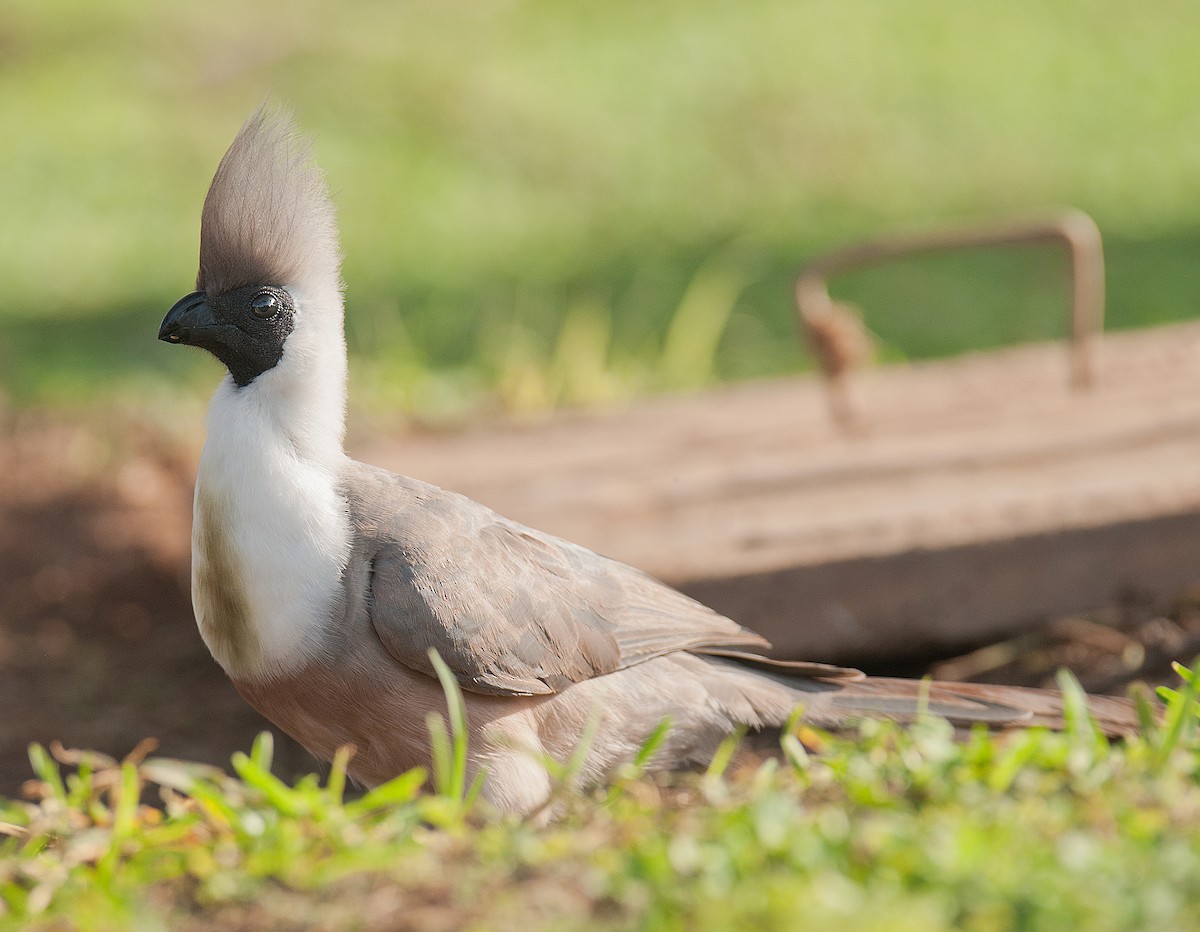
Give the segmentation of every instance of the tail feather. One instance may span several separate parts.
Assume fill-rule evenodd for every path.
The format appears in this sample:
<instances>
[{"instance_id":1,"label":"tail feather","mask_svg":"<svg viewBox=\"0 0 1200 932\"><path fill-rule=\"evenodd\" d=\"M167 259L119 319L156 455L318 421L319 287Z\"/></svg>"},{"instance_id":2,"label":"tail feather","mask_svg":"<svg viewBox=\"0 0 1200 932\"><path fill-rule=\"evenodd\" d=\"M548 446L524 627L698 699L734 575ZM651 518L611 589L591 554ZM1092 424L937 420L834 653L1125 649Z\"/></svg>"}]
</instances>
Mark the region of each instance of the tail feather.
<instances>
[{"instance_id":1,"label":"tail feather","mask_svg":"<svg viewBox=\"0 0 1200 932\"><path fill-rule=\"evenodd\" d=\"M838 729L866 717L910 721L923 712L940 716L958 725L984 724L994 728L1042 726L1057 729L1065 727L1063 694L1056 691L1021 687L874 677L858 680L797 680L788 685L804 694L806 720L820 727ZM1140 724L1134 706L1129 700L1111 696L1088 696L1088 707L1099 728L1110 737L1128 736L1137 732Z\"/></svg>"}]
</instances>

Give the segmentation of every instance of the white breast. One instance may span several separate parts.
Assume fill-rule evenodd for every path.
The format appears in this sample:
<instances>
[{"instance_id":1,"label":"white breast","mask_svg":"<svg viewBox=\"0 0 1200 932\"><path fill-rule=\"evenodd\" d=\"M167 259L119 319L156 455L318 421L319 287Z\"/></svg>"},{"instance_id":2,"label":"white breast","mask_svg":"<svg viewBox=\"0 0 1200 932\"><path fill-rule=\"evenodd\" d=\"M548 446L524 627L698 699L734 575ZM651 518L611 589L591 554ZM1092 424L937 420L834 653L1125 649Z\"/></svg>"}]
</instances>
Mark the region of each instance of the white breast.
<instances>
[{"instance_id":1,"label":"white breast","mask_svg":"<svg viewBox=\"0 0 1200 932\"><path fill-rule=\"evenodd\" d=\"M293 672L320 653L339 596L341 575L349 555L351 531L346 506L336 490L337 460L306 456L277 421L263 391L255 384L239 390L228 379L218 391L210 410L209 431L198 473L194 501L192 596L199 629L214 658L236 679L259 681Z\"/></svg>"}]
</instances>

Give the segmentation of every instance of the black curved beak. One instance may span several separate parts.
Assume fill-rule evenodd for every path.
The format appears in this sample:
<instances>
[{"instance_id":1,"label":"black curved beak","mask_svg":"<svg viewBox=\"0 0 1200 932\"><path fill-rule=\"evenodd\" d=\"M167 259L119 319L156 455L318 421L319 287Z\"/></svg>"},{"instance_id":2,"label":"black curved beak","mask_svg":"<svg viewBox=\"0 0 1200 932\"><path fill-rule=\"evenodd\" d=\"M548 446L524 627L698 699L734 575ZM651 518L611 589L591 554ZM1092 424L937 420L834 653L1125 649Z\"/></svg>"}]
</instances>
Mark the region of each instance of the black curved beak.
<instances>
[{"instance_id":1,"label":"black curved beak","mask_svg":"<svg viewBox=\"0 0 1200 932\"><path fill-rule=\"evenodd\" d=\"M188 345L196 343L196 337L212 329L217 325L209 306L204 292L196 291L181 298L167 313L160 327L158 339L171 343Z\"/></svg>"}]
</instances>

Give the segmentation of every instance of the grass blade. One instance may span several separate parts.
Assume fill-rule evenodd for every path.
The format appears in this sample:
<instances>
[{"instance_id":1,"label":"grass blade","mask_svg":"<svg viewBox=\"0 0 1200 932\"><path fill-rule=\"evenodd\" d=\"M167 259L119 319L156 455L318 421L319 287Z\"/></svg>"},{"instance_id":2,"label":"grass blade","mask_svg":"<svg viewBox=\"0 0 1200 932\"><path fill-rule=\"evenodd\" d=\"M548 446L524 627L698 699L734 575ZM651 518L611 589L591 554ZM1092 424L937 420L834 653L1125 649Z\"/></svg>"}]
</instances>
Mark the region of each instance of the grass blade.
<instances>
[{"instance_id":1,"label":"grass blade","mask_svg":"<svg viewBox=\"0 0 1200 932\"><path fill-rule=\"evenodd\" d=\"M1093 752L1107 747L1107 740L1091 714L1086 693L1072 673L1065 669L1058 672L1056 679L1063 697L1063 711L1066 733L1075 739L1078 746L1085 747Z\"/></svg>"},{"instance_id":2,"label":"grass blade","mask_svg":"<svg viewBox=\"0 0 1200 932\"><path fill-rule=\"evenodd\" d=\"M740 745L747 730L742 726L726 737L718 747L705 772L703 779L705 783L716 783L722 778Z\"/></svg>"},{"instance_id":3,"label":"grass blade","mask_svg":"<svg viewBox=\"0 0 1200 932\"><path fill-rule=\"evenodd\" d=\"M1189 670L1178 663L1172 665L1184 681L1182 691L1168 691L1172 694L1166 698L1167 708L1161 740L1154 757L1154 768L1159 771L1186 736L1194 727L1196 718L1195 709L1198 686L1197 679L1193 671L1200 669L1200 658L1196 658Z\"/></svg>"},{"instance_id":4,"label":"grass blade","mask_svg":"<svg viewBox=\"0 0 1200 932\"><path fill-rule=\"evenodd\" d=\"M643 773L668 736L673 725L673 721L670 717L666 717L660 722L643 743L631 762L634 772L639 775Z\"/></svg>"},{"instance_id":5,"label":"grass blade","mask_svg":"<svg viewBox=\"0 0 1200 932\"><path fill-rule=\"evenodd\" d=\"M667 388L685 388L702 386L712 380L719 343L745 285L745 276L729 259L717 259L698 270L688 287L667 328L660 366L661 380Z\"/></svg>"},{"instance_id":6,"label":"grass blade","mask_svg":"<svg viewBox=\"0 0 1200 932\"><path fill-rule=\"evenodd\" d=\"M335 753L327 782L326 791L328 797L335 805L341 805L344 797L348 766L356 751L355 745L342 745Z\"/></svg>"},{"instance_id":7,"label":"grass blade","mask_svg":"<svg viewBox=\"0 0 1200 932\"><path fill-rule=\"evenodd\" d=\"M280 812L290 816L305 814L307 807L302 802L302 796L269 771L264 769L249 756L240 752L232 755L231 762L238 776L249 786L260 791L271 805Z\"/></svg>"},{"instance_id":8,"label":"grass blade","mask_svg":"<svg viewBox=\"0 0 1200 932\"><path fill-rule=\"evenodd\" d=\"M28 756L35 775L46 784L54 798L65 803L67 799L67 791L57 764L42 745L38 743L31 743L28 749Z\"/></svg>"},{"instance_id":9,"label":"grass blade","mask_svg":"<svg viewBox=\"0 0 1200 932\"><path fill-rule=\"evenodd\" d=\"M398 807L413 802L429 776L423 768L414 768L370 790L360 798L349 803L345 807L347 813L355 816L381 809Z\"/></svg>"},{"instance_id":10,"label":"grass blade","mask_svg":"<svg viewBox=\"0 0 1200 932\"><path fill-rule=\"evenodd\" d=\"M426 715L426 724L431 738L431 755L435 790L440 796L457 797L454 777L450 736L443 715L432 711Z\"/></svg>"},{"instance_id":11,"label":"grass blade","mask_svg":"<svg viewBox=\"0 0 1200 932\"><path fill-rule=\"evenodd\" d=\"M257 735L253 743L250 754L250 758L260 770L270 771L272 766L274 749L274 738L272 732L264 730Z\"/></svg>"},{"instance_id":12,"label":"grass blade","mask_svg":"<svg viewBox=\"0 0 1200 932\"><path fill-rule=\"evenodd\" d=\"M435 778L439 782L438 792L464 803L467 789L466 777L468 744L468 721L461 689L455 676L436 649L430 649L429 657L445 695L449 716L449 733L445 722L437 715L437 725L433 721L434 712L426 719L435 745ZM442 758L440 766L437 755L439 743Z\"/></svg>"}]
</instances>

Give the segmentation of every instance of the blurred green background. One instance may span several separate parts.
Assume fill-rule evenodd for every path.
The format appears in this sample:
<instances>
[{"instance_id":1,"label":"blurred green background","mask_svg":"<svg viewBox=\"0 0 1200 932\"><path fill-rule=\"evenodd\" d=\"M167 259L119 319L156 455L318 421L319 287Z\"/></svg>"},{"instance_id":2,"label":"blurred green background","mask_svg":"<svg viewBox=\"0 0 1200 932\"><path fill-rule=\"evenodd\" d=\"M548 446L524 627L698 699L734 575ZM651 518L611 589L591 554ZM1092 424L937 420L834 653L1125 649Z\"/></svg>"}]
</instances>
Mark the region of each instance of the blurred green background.
<instances>
[{"instance_id":1,"label":"blurred green background","mask_svg":"<svg viewBox=\"0 0 1200 932\"><path fill-rule=\"evenodd\" d=\"M151 3L146 0L9 0L0 19L0 387L14 405L186 397L216 380L216 363L154 342L160 315L194 283L200 203L217 162L243 119L268 95L294 110L332 184L342 223L355 403L440 421L491 406L520 411L613 401L648 392L800 370L811 364L797 339L790 283L806 256L866 236L1075 204L1095 216L1107 240L1110 327L1129 327L1194 316L1200 289L1200 6L1167 0L1152 7L1115 0L1012 0L976 3L767 0L673 2L502 0ZM888 358L920 358L1062 334L1063 264L1055 254L1021 251L903 263L839 280L834 294L860 303Z\"/></svg>"}]
</instances>

